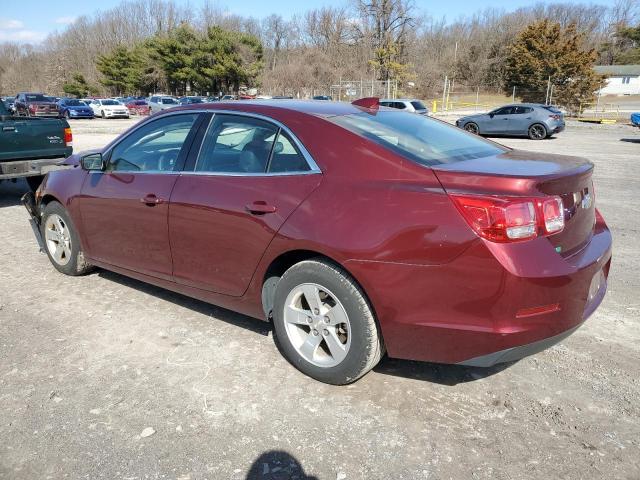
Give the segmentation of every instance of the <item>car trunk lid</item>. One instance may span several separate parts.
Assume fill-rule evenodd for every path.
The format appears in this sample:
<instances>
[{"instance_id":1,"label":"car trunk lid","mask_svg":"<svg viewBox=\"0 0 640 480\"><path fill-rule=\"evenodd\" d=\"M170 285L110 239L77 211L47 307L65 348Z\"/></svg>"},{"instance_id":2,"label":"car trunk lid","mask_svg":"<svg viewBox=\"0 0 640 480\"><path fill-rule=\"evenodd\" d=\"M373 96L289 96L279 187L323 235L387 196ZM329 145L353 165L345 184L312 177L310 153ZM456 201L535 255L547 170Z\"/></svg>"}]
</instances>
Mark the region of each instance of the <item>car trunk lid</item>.
<instances>
[{"instance_id":1,"label":"car trunk lid","mask_svg":"<svg viewBox=\"0 0 640 480\"><path fill-rule=\"evenodd\" d=\"M503 154L487 157L434 166L433 170L447 193L456 194L525 197L559 196L562 200L565 223L565 227L561 232L550 235L548 239L562 256L568 256L579 250L590 240L595 222L594 195L592 177L593 165L587 160L577 157L509 150Z\"/></svg>"}]
</instances>

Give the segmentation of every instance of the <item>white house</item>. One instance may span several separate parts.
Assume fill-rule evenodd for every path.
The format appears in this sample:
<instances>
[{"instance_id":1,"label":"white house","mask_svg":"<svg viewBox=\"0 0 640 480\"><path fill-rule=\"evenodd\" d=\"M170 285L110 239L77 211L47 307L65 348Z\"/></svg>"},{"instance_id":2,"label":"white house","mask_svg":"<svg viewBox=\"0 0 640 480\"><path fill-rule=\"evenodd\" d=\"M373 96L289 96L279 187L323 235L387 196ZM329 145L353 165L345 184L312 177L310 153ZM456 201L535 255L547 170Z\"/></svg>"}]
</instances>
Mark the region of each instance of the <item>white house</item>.
<instances>
[{"instance_id":1,"label":"white house","mask_svg":"<svg viewBox=\"0 0 640 480\"><path fill-rule=\"evenodd\" d=\"M597 73L607 76L606 85L600 90L600 94L605 95L633 95L640 94L640 65L613 65L609 66L595 66L594 69Z\"/></svg>"}]
</instances>

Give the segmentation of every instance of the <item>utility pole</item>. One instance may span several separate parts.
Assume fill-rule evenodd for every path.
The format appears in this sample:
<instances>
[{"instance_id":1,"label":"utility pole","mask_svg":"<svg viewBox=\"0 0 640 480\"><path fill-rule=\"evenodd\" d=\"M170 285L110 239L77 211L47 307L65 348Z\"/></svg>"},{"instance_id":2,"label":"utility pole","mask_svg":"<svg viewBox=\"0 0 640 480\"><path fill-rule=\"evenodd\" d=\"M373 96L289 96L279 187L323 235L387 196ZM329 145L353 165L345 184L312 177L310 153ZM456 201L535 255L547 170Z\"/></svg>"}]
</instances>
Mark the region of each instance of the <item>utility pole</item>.
<instances>
[{"instance_id":1,"label":"utility pole","mask_svg":"<svg viewBox=\"0 0 640 480\"><path fill-rule=\"evenodd\" d=\"M445 104L447 96L447 91L448 77L449 76L445 75L443 91L442 102L442 109L443 111L446 110L446 104Z\"/></svg>"},{"instance_id":2,"label":"utility pole","mask_svg":"<svg viewBox=\"0 0 640 480\"><path fill-rule=\"evenodd\" d=\"M549 105L549 97L551 86L551 76L549 76L548 79L547 89L546 93L545 104L548 105Z\"/></svg>"},{"instance_id":3,"label":"utility pole","mask_svg":"<svg viewBox=\"0 0 640 480\"><path fill-rule=\"evenodd\" d=\"M516 88L514 85L513 90L512 99L512 103L515 103L515 96L516 92Z\"/></svg>"}]
</instances>

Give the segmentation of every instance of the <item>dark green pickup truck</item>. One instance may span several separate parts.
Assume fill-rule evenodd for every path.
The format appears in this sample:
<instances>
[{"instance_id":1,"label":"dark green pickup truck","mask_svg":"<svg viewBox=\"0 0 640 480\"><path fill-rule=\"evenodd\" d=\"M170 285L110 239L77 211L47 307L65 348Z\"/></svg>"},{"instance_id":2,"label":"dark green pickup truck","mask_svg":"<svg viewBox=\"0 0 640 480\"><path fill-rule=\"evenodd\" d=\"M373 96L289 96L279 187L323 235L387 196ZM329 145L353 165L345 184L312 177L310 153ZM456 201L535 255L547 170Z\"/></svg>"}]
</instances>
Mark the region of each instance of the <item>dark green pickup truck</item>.
<instances>
[{"instance_id":1,"label":"dark green pickup truck","mask_svg":"<svg viewBox=\"0 0 640 480\"><path fill-rule=\"evenodd\" d=\"M14 117L7 110L3 102L0 102L0 182L4 180L14 180L24 176L31 188L35 189L47 172L56 169L58 162L72 154L72 134L68 123L65 119L26 117Z\"/></svg>"}]
</instances>

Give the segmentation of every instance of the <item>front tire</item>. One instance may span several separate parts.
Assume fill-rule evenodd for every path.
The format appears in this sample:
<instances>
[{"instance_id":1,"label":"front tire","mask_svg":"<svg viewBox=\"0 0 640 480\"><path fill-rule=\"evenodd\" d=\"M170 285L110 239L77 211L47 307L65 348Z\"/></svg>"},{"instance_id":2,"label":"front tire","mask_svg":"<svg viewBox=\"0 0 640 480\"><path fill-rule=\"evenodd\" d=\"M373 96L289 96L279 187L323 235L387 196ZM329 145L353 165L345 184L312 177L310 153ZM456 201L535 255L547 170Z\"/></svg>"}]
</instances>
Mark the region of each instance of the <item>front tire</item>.
<instances>
[{"instance_id":1,"label":"front tire","mask_svg":"<svg viewBox=\"0 0 640 480\"><path fill-rule=\"evenodd\" d=\"M61 273L72 276L77 276L82 275L90 271L92 267L85 259L82 251L80 245L79 237L71 219L62 205L55 201L51 201L44 209L41 221L41 232L46 252L53 266Z\"/></svg>"},{"instance_id":2,"label":"front tire","mask_svg":"<svg viewBox=\"0 0 640 480\"><path fill-rule=\"evenodd\" d=\"M542 140L546 138L548 134L545 126L541 124L534 124L529 127L528 132L528 137L532 140Z\"/></svg>"},{"instance_id":3,"label":"front tire","mask_svg":"<svg viewBox=\"0 0 640 480\"><path fill-rule=\"evenodd\" d=\"M479 135L479 128L477 124L473 122L468 123L464 125L464 130L470 133L477 135Z\"/></svg>"},{"instance_id":4,"label":"front tire","mask_svg":"<svg viewBox=\"0 0 640 480\"><path fill-rule=\"evenodd\" d=\"M274 329L280 349L289 362L308 376L325 383L340 385L352 383L372 369L379 361L384 351L380 333L371 308L362 290L348 273L339 267L322 260L307 260L293 266L285 272L276 287L273 312Z\"/></svg>"}]
</instances>

